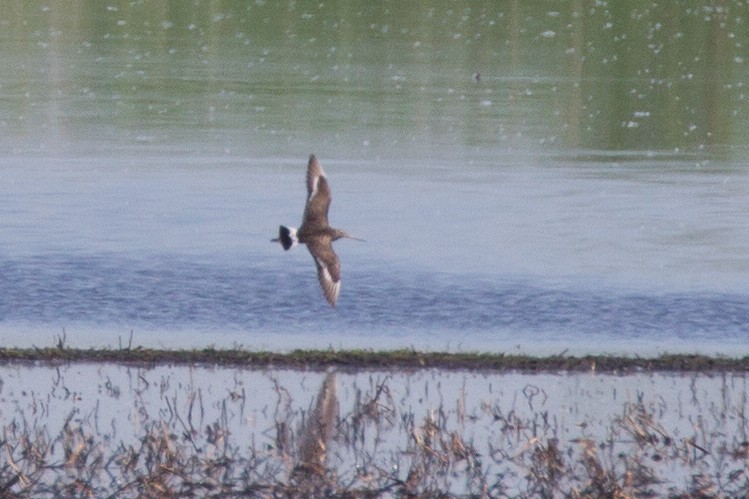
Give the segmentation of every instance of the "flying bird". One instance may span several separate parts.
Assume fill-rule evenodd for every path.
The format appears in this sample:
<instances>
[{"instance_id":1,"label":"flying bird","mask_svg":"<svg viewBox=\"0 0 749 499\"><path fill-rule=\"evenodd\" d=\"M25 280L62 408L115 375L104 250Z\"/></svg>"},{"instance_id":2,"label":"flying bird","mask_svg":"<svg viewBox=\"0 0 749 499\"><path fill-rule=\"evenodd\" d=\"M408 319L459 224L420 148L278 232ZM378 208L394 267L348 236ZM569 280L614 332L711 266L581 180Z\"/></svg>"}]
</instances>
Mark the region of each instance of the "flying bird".
<instances>
[{"instance_id":1,"label":"flying bird","mask_svg":"<svg viewBox=\"0 0 749 499\"><path fill-rule=\"evenodd\" d=\"M319 281L326 299L331 306L335 307L340 291L340 262L332 246L333 241L343 238L347 238L362 241L364 240L351 236L343 230L330 227L328 220L328 212L331 201L331 191L325 174L317 158L312 154L309 158L307 169L306 181L308 194L301 226L297 229L293 227L279 226L279 237L271 240L271 242L279 242L285 251L290 249L299 243L306 244L315 262Z\"/></svg>"}]
</instances>

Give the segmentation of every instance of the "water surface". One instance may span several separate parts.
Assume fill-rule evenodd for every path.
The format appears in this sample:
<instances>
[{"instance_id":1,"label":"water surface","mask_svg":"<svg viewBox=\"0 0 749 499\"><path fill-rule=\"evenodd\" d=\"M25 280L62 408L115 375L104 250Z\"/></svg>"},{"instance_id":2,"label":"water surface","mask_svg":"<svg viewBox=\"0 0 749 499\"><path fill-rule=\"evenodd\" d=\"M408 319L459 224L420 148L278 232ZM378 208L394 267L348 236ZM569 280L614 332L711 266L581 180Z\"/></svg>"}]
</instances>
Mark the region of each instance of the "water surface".
<instances>
[{"instance_id":1,"label":"water surface","mask_svg":"<svg viewBox=\"0 0 749 499\"><path fill-rule=\"evenodd\" d=\"M651 352L660 351L746 352L749 317L749 208L747 67L741 47L747 43L740 3L720 8L694 1L675 6L433 2L407 6L386 2L376 8L364 2L315 4L240 1L174 6L164 2L67 5L61 2L20 2L0 16L1 55L15 70L0 75L0 235L0 326L6 343L44 345L63 331L79 345L114 345L132 332L137 343L188 346L241 344L253 348L352 346L490 350ZM269 243L279 224L298 225L304 202L304 166L311 151L321 159L334 191L330 222L368 241L335 243L344 271L339 308L329 310L318 287L313 262L303 247L288 253Z\"/></svg>"}]
</instances>

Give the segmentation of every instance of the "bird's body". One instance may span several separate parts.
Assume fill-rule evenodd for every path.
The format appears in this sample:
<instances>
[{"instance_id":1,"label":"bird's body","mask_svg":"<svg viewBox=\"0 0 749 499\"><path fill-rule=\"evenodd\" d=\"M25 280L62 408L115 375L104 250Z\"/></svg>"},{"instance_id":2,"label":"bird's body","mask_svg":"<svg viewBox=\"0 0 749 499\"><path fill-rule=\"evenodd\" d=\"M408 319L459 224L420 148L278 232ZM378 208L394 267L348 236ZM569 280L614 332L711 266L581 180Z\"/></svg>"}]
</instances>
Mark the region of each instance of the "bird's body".
<instances>
[{"instance_id":1,"label":"bird's body","mask_svg":"<svg viewBox=\"0 0 749 499\"><path fill-rule=\"evenodd\" d=\"M325 296L332 307L336 305L340 291L340 262L332 247L332 242L342 238L358 239L348 235L345 231L330 227L328 220L328 212L331 201L331 192L324 172L318 160L314 155L310 155L307 170L306 180L308 196L305 206L302 223L298 230L292 227L279 226L279 237L272 240L272 242L279 242L286 251L298 243L306 244L316 264L319 281Z\"/></svg>"}]
</instances>

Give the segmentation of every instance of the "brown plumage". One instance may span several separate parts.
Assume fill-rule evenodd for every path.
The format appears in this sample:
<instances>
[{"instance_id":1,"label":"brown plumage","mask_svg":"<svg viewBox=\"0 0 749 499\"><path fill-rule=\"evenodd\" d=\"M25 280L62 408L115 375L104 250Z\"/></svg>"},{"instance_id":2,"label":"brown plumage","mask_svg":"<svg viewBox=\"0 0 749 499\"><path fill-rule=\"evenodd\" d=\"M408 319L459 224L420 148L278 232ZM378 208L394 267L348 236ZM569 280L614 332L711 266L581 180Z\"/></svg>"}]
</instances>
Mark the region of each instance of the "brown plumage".
<instances>
[{"instance_id":1,"label":"brown plumage","mask_svg":"<svg viewBox=\"0 0 749 499\"><path fill-rule=\"evenodd\" d=\"M306 244L316 264L319 281L325 296L331 306L335 306L340 292L340 262L332 247L332 242L342 238L361 240L351 236L344 231L330 227L328 220L328 212L331 201L331 192L324 172L315 155L310 155L307 170L306 181L308 194L303 216L302 224L298 230L291 227L279 226L279 237L272 240L281 244L286 251L298 243Z\"/></svg>"}]
</instances>

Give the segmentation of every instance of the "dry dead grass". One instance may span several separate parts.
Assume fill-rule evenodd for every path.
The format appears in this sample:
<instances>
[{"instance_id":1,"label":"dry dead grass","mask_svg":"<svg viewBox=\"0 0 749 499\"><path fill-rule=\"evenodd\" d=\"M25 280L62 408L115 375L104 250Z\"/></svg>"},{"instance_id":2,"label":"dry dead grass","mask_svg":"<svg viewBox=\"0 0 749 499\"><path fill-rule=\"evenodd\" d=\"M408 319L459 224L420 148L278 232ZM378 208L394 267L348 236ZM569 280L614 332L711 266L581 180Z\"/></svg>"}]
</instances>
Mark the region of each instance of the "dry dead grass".
<instances>
[{"instance_id":1,"label":"dry dead grass","mask_svg":"<svg viewBox=\"0 0 749 499\"><path fill-rule=\"evenodd\" d=\"M183 405L171 399L164 387L169 381L141 386L139 391L162 390L163 406L156 414L140 409L140 433L119 443L103 442L97 416L82 418L71 412L58 429L46 425L44 402L30 414L4 415L0 448L0 497L378 497L558 497L589 498L745 496L749 489L749 427L743 411L745 399L729 417L711 408L703 418L732 418L733 434L716 434L705 420L695 419L691 435L674 434L658 410L641 399L624 403L619 416L609 423L607 434L566 440L554 418L541 407L529 417L490 401L479 407L466 407L463 398L444 402L419 418L393 399L389 375L374 380L369 390L356 389L353 406L341 412L338 375L331 371L325 376L308 410L294 410L289 390L276 380L271 446L238 440L227 417L205 423L202 393L188 390ZM482 425L490 429L490 442L472 440L471 426ZM521 394L532 408L544 394L532 385ZM102 384L112 397L119 397L120 388L107 381ZM245 397L242 393L228 392L224 405ZM385 446L383 442L401 436L402 440Z\"/></svg>"}]
</instances>

